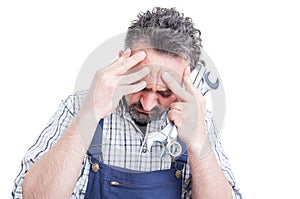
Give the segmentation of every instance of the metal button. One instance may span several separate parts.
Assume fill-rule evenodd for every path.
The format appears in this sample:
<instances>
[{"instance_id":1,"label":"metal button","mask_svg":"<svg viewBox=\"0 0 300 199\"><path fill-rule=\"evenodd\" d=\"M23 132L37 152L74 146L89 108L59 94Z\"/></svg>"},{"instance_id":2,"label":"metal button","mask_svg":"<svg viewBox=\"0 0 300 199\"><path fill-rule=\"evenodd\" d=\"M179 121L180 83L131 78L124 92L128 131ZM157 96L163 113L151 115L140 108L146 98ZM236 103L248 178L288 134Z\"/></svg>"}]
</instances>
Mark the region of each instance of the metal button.
<instances>
[{"instance_id":1,"label":"metal button","mask_svg":"<svg viewBox=\"0 0 300 199\"><path fill-rule=\"evenodd\" d=\"M182 170L176 170L175 175L175 176L177 179L181 178L182 174Z\"/></svg>"},{"instance_id":2,"label":"metal button","mask_svg":"<svg viewBox=\"0 0 300 199\"><path fill-rule=\"evenodd\" d=\"M93 172L97 172L99 169L99 164L97 163L93 163L92 166L92 170Z\"/></svg>"}]
</instances>

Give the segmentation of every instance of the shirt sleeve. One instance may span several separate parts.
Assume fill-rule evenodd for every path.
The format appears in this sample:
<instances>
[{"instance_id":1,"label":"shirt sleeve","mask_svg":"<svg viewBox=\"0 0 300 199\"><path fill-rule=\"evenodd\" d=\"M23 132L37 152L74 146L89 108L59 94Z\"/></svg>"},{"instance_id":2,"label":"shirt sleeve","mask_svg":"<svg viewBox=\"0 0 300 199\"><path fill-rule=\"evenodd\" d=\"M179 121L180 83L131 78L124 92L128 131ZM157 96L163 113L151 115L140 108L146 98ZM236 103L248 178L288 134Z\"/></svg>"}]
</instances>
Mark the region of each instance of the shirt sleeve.
<instances>
[{"instance_id":1,"label":"shirt sleeve","mask_svg":"<svg viewBox=\"0 0 300 199\"><path fill-rule=\"evenodd\" d=\"M229 160L225 154L220 140L219 135L213 116L211 112L207 112L206 122L207 130L212 149L219 165L221 169L231 186L232 190L232 198L235 199L240 199L243 197L242 196L238 187L235 180Z\"/></svg>"},{"instance_id":2,"label":"shirt sleeve","mask_svg":"<svg viewBox=\"0 0 300 199\"><path fill-rule=\"evenodd\" d=\"M55 113L42 131L35 143L29 148L21 162L20 170L14 182L14 186L12 192L11 199L22 199L22 188L24 177L30 167L40 158L46 153L50 150L57 141L63 134L70 124L76 113L79 109L80 104L83 98L82 92L80 95L71 95L59 105L57 112ZM84 166L81 172L80 176L73 194L71 198L80 198L83 189L85 188L87 179L85 179L86 168ZM87 157L85 158L84 163L85 165Z\"/></svg>"}]
</instances>

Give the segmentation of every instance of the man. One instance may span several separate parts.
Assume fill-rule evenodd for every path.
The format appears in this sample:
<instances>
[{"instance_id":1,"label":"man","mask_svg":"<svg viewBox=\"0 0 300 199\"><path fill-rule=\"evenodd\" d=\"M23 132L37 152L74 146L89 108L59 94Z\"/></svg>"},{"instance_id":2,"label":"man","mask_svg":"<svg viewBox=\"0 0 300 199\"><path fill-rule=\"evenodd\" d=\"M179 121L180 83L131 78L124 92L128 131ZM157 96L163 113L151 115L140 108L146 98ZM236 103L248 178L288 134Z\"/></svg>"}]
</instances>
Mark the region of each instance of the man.
<instances>
[{"instance_id":1,"label":"man","mask_svg":"<svg viewBox=\"0 0 300 199\"><path fill-rule=\"evenodd\" d=\"M62 104L36 142L28 151L22 163L21 171L15 181L15 187L12 194L13 198L153 198L233 198L241 198L236 186L226 158L223 153L219 142L211 142L210 149L203 157L203 148L207 147L208 134L214 134L212 115L205 109L205 99L191 81L190 72L195 69L200 60L201 46L200 31L195 29L190 18L185 17L174 9L155 8L151 11L141 13L128 29L125 41L125 51L120 51L118 58L104 69L98 70L88 91L78 92L68 97ZM178 131L178 141L183 147L182 153L178 156L169 155L165 153L164 142L147 143L148 138L168 126L173 124Z\"/></svg>"}]
</instances>

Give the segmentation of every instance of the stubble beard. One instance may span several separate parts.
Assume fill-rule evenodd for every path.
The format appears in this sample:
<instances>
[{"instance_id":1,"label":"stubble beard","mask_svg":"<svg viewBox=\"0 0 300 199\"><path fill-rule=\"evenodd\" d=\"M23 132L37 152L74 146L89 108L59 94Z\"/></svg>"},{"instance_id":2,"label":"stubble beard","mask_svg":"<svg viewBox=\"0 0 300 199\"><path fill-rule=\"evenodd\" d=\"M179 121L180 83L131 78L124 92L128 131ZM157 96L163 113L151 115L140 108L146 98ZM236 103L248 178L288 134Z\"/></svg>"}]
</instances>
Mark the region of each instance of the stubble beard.
<instances>
[{"instance_id":1,"label":"stubble beard","mask_svg":"<svg viewBox=\"0 0 300 199\"><path fill-rule=\"evenodd\" d=\"M162 116L165 111L162 107L158 106L153 107L150 113L146 113L140 112L135 108L137 108L141 110L143 110L142 106L138 101L137 103L133 103L133 104L129 106L129 112L132 118L137 124L142 125L147 125L150 121L154 120L158 120Z\"/></svg>"}]
</instances>

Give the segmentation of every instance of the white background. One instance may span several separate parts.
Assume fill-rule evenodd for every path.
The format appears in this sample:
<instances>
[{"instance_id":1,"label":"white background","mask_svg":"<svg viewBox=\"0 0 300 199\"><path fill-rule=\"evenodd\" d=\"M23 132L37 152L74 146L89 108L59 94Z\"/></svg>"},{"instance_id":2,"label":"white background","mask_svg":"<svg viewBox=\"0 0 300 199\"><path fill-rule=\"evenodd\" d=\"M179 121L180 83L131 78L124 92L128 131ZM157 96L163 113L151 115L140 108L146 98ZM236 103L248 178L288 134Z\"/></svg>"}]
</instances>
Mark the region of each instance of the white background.
<instances>
[{"instance_id":1,"label":"white background","mask_svg":"<svg viewBox=\"0 0 300 199\"><path fill-rule=\"evenodd\" d=\"M154 6L176 7L194 19L196 26L201 29L204 48L217 67L224 86L226 98L226 118L222 133L223 145L233 167L236 179L245 198L296 198L299 194L299 144L299 83L299 59L300 33L299 24L300 12L296 1L261 1L257 0L247 1L196 1L192 2L187 0L151 1L108 1L53 1L44 2L38 1L0 1L0 54L1 130L0 149L1 155L0 198L9 198L14 179L19 171L20 162L25 152L33 143L48 120L52 116L61 100L73 91L76 77L82 64L90 53L104 41L117 34L124 32L131 21L139 11L150 9Z\"/></svg>"}]
</instances>

